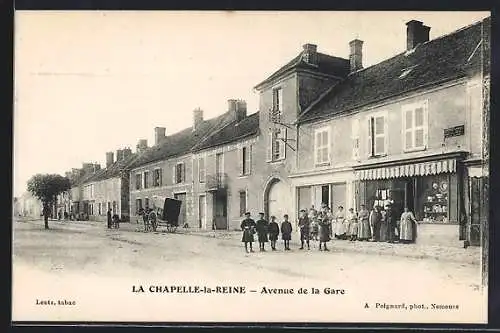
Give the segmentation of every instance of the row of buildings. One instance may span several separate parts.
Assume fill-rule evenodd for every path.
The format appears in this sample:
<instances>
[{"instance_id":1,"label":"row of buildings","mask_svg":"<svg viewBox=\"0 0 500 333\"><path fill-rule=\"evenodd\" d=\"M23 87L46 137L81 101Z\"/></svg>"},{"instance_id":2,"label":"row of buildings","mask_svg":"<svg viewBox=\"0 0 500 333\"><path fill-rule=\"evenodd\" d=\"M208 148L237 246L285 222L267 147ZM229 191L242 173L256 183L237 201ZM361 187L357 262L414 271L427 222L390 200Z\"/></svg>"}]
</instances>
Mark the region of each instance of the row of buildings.
<instances>
[{"instance_id":1,"label":"row of buildings","mask_svg":"<svg viewBox=\"0 0 500 333\"><path fill-rule=\"evenodd\" d=\"M255 87L260 97L259 112L248 113L245 101L229 99L227 110L216 118L204 119L202 110L194 109L192 126L174 134L167 134L164 127L155 128L155 143L149 147L146 140L139 140L135 153L128 148L106 153L106 168L86 164L87 172L67 174L75 179L72 191L61 198L60 207L96 220L105 220L107 208L119 214L123 220L136 221L140 207L150 207L153 196L160 195L183 200L180 221L196 228L238 229L244 212L264 212L268 216L296 215L299 209L327 204L335 209L339 205L357 210L362 203L368 207L391 199L397 212L408 206L421 222L420 238L433 242L454 242L465 240L478 245L487 217L488 141L489 121L490 17L434 40L429 40L430 27L414 20L406 23L406 49L395 56L363 69L363 41L356 39L349 43L350 57L345 59L320 52L315 44L305 44L297 56Z\"/></svg>"}]
</instances>

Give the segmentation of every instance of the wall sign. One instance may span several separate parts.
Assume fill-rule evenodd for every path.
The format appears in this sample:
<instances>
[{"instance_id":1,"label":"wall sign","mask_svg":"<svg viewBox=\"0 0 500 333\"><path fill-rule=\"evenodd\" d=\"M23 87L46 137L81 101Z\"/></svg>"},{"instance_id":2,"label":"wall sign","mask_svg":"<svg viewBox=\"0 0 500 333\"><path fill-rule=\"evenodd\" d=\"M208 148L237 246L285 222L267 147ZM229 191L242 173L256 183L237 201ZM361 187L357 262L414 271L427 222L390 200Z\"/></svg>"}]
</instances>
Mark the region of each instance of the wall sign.
<instances>
[{"instance_id":1,"label":"wall sign","mask_svg":"<svg viewBox=\"0 0 500 333\"><path fill-rule=\"evenodd\" d=\"M444 138L454 137L464 135L464 125L459 125L461 126L457 126L449 128L444 129Z\"/></svg>"}]
</instances>

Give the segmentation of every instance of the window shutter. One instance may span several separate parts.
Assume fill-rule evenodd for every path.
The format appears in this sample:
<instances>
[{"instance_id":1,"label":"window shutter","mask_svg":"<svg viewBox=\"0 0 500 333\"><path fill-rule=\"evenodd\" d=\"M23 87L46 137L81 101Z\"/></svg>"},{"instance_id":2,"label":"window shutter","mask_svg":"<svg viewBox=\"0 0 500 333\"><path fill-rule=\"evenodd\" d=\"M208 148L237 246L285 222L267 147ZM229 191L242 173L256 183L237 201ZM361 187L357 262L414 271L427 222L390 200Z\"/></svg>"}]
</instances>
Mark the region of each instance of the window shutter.
<instances>
[{"instance_id":1,"label":"window shutter","mask_svg":"<svg viewBox=\"0 0 500 333\"><path fill-rule=\"evenodd\" d=\"M387 154L388 152L388 134L389 136L388 129L388 117L384 115L383 117L384 121L384 147L383 154Z\"/></svg>"},{"instance_id":2,"label":"window shutter","mask_svg":"<svg viewBox=\"0 0 500 333\"><path fill-rule=\"evenodd\" d=\"M368 137L367 148L367 155L368 157L373 156L373 149L372 140L373 142L372 135L372 118L370 117L368 117L367 128Z\"/></svg>"},{"instance_id":3,"label":"window shutter","mask_svg":"<svg viewBox=\"0 0 500 333\"><path fill-rule=\"evenodd\" d=\"M162 170L164 169L160 169L158 170L159 174L159 186L162 186Z\"/></svg>"},{"instance_id":4,"label":"window shutter","mask_svg":"<svg viewBox=\"0 0 500 333\"><path fill-rule=\"evenodd\" d=\"M245 160L244 151L244 147L242 147L238 149L238 162L239 176L244 175L244 166Z\"/></svg>"},{"instance_id":5,"label":"window shutter","mask_svg":"<svg viewBox=\"0 0 500 333\"><path fill-rule=\"evenodd\" d=\"M426 100L423 106L424 120L424 147L427 148L428 146L428 129L429 125L428 120L428 103Z\"/></svg>"},{"instance_id":6,"label":"window shutter","mask_svg":"<svg viewBox=\"0 0 500 333\"><path fill-rule=\"evenodd\" d=\"M182 175L181 179L182 181L180 182L185 182L186 180L186 167L185 163L182 163Z\"/></svg>"},{"instance_id":7,"label":"window shutter","mask_svg":"<svg viewBox=\"0 0 500 333\"><path fill-rule=\"evenodd\" d=\"M281 130L282 136L281 134L279 142L280 146L280 158L286 158L286 148L287 132L287 128L283 128Z\"/></svg>"},{"instance_id":8,"label":"window shutter","mask_svg":"<svg viewBox=\"0 0 500 333\"><path fill-rule=\"evenodd\" d=\"M272 151L273 133L271 129L268 132L267 148L266 157L266 161L268 162L272 161Z\"/></svg>"},{"instance_id":9,"label":"window shutter","mask_svg":"<svg viewBox=\"0 0 500 333\"><path fill-rule=\"evenodd\" d=\"M175 165L173 166L172 179L172 184L176 184L176 177L177 165Z\"/></svg>"},{"instance_id":10,"label":"window shutter","mask_svg":"<svg viewBox=\"0 0 500 333\"><path fill-rule=\"evenodd\" d=\"M252 170L252 145L249 145L247 149L248 159L248 174L251 174Z\"/></svg>"}]
</instances>

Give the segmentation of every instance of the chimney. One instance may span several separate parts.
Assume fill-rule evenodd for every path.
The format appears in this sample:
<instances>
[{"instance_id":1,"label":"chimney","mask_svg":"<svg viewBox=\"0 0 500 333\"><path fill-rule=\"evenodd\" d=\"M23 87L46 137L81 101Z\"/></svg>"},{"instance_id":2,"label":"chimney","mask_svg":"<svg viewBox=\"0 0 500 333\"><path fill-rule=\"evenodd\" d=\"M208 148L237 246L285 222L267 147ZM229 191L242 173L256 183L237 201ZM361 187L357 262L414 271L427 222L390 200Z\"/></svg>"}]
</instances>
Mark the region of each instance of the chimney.
<instances>
[{"instance_id":1,"label":"chimney","mask_svg":"<svg viewBox=\"0 0 500 333\"><path fill-rule=\"evenodd\" d=\"M228 102L228 112L232 115L232 119L235 121L239 122L240 121L246 117L247 109L246 101L242 100L234 99L229 99Z\"/></svg>"},{"instance_id":2,"label":"chimney","mask_svg":"<svg viewBox=\"0 0 500 333\"><path fill-rule=\"evenodd\" d=\"M154 132L155 130L155 145L158 145L163 140L164 140L166 132L166 128L164 127L155 127Z\"/></svg>"},{"instance_id":3,"label":"chimney","mask_svg":"<svg viewBox=\"0 0 500 333\"><path fill-rule=\"evenodd\" d=\"M237 107L237 102L239 102L235 99L229 99L228 102L228 112L230 113L234 113L236 111Z\"/></svg>"},{"instance_id":4,"label":"chimney","mask_svg":"<svg viewBox=\"0 0 500 333\"><path fill-rule=\"evenodd\" d=\"M137 145L136 148L137 153L142 153L148 148L147 141L146 139L142 139L140 140L139 140Z\"/></svg>"},{"instance_id":5,"label":"chimney","mask_svg":"<svg viewBox=\"0 0 500 333\"><path fill-rule=\"evenodd\" d=\"M199 108L198 108L193 111L193 131L197 130L204 120L203 117L203 110L202 110Z\"/></svg>"},{"instance_id":6,"label":"chimney","mask_svg":"<svg viewBox=\"0 0 500 333\"><path fill-rule=\"evenodd\" d=\"M101 169L101 165L97 163L94 163L93 166L93 172L95 172Z\"/></svg>"},{"instance_id":7,"label":"chimney","mask_svg":"<svg viewBox=\"0 0 500 333\"><path fill-rule=\"evenodd\" d=\"M127 148L122 149L122 159L125 159L131 156L132 155L132 151L131 148L127 147Z\"/></svg>"},{"instance_id":8,"label":"chimney","mask_svg":"<svg viewBox=\"0 0 500 333\"><path fill-rule=\"evenodd\" d=\"M350 57L349 55L350 63L350 72L352 73L357 71L363 68L362 61L362 51L363 41L362 41L358 39L355 39L350 42L349 41L350 51Z\"/></svg>"},{"instance_id":9,"label":"chimney","mask_svg":"<svg viewBox=\"0 0 500 333\"><path fill-rule=\"evenodd\" d=\"M430 27L423 25L423 22L415 20L412 20L406 23L407 29L407 51L414 49L418 45L429 41L429 37Z\"/></svg>"},{"instance_id":10,"label":"chimney","mask_svg":"<svg viewBox=\"0 0 500 333\"><path fill-rule=\"evenodd\" d=\"M107 152L106 155L106 168L110 167L114 162L114 153L112 152Z\"/></svg>"},{"instance_id":11,"label":"chimney","mask_svg":"<svg viewBox=\"0 0 500 333\"><path fill-rule=\"evenodd\" d=\"M123 153L122 149L118 149L117 151L116 149L116 161L118 161L122 160L123 154Z\"/></svg>"},{"instance_id":12,"label":"chimney","mask_svg":"<svg viewBox=\"0 0 500 333\"><path fill-rule=\"evenodd\" d=\"M317 51L317 45L308 43L303 45L303 60L308 63L317 66L319 62L319 59Z\"/></svg>"}]
</instances>

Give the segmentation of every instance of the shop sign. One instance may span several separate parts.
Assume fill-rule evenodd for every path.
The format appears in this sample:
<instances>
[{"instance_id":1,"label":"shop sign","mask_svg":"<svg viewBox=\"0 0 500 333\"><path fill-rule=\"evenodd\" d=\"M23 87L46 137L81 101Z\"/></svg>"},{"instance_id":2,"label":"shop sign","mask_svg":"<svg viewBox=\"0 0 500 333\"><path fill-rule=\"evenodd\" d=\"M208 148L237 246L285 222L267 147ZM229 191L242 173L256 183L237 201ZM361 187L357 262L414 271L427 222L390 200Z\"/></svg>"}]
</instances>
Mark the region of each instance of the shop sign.
<instances>
[{"instance_id":1,"label":"shop sign","mask_svg":"<svg viewBox=\"0 0 500 333\"><path fill-rule=\"evenodd\" d=\"M460 126L456 126L449 128L444 129L444 139L452 137L460 136L464 135L464 125L458 125Z\"/></svg>"}]
</instances>

